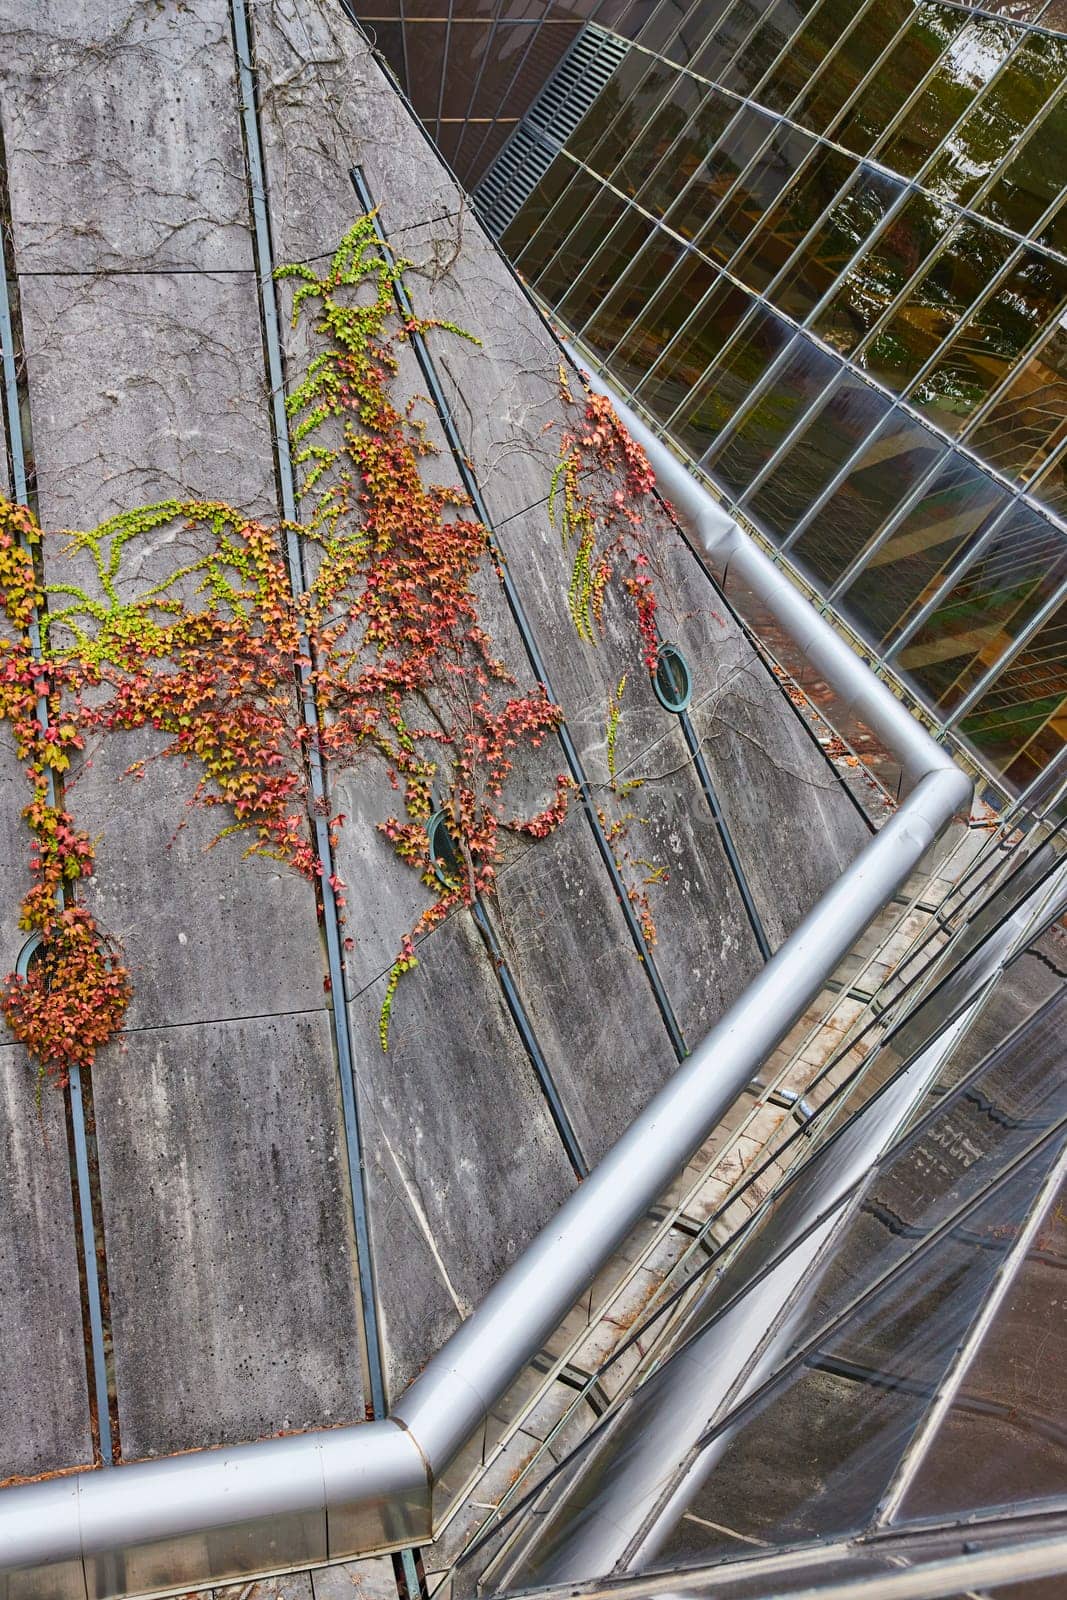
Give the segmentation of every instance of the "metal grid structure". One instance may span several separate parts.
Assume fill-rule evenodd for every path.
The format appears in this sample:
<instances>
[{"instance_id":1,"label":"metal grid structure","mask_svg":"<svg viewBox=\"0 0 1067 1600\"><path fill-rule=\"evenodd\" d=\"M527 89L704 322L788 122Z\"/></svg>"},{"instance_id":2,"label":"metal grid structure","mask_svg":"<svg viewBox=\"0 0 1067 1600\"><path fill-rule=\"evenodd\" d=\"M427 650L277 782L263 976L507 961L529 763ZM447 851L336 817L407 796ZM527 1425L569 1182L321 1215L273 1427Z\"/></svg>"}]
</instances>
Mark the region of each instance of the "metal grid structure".
<instances>
[{"instance_id":1,"label":"metal grid structure","mask_svg":"<svg viewBox=\"0 0 1067 1600\"><path fill-rule=\"evenodd\" d=\"M958 742L1004 791L1019 794L1062 749L1067 723L1067 214L1060 162L1067 126L1067 9L1059 1L989 10L932 0L767 0L661 0L593 108L578 124L500 240L536 294L579 338L585 352L698 469L943 733Z\"/></svg>"}]
</instances>

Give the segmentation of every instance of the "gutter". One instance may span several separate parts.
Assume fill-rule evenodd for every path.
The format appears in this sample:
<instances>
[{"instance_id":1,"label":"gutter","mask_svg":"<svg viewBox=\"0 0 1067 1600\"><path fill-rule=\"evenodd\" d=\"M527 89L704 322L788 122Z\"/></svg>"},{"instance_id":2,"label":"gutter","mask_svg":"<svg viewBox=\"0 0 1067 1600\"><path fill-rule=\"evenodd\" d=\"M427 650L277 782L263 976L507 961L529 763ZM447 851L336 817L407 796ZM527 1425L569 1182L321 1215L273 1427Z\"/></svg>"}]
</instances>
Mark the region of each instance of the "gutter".
<instances>
[{"instance_id":1,"label":"gutter","mask_svg":"<svg viewBox=\"0 0 1067 1600\"><path fill-rule=\"evenodd\" d=\"M297 1569L429 1541L451 1495L441 1481L489 1412L618 1247L716 1126L823 984L954 815L969 807L973 785L955 763L652 433L600 380L591 380L646 451L662 489L713 565L730 563L801 648L811 665L901 761L906 799L585 1181L381 1421L73 1475L0 1491L0 1600L109 1600L124 1595L177 1592L289 1568Z\"/></svg>"}]
</instances>

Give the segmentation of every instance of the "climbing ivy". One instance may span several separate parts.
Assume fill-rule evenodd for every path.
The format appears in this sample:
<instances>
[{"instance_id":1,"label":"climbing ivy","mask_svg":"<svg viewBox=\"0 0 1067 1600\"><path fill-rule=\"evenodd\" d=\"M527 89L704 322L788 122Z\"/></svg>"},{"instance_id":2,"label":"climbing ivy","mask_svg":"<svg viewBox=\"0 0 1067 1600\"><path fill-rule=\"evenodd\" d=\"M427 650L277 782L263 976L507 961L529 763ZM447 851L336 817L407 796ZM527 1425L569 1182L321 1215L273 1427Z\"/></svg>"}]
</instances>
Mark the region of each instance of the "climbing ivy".
<instances>
[{"instance_id":1,"label":"climbing ivy","mask_svg":"<svg viewBox=\"0 0 1067 1600\"><path fill-rule=\"evenodd\" d=\"M564 819L572 784L560 773L544 806L530 816L510 816L504 788L521 751L539 747L561 719L542 686L520 693L479 618L475 579L489 554L489 537L460 488L425 481L430 446L414 400L401 412L389 397L406 340L436 330L467 337L449 323L396 316L394 288L408 264L382 250L370 215L348 232L322 277L306 264L281 268L277 278L293 282L293 323L310 313L322 347L287 404L295 462L304 471L300 521L267 524L221 502L172 499L123 513L88 532L42 533L27 508L0 500L0 701L30 782L31 886L21 906L21 926L39 942L28 971L7 977L1 1006L8 1024L47 1075L63 1084L73 1064L87 1065L120 1027L133 991L120 949L99 928L80 894L93 869L93 847L60 798L70 758L111 733L150 729L160 737L152 760L176 760L197 774L187 805L223 809L217 839L240 834L249 853L281 861L312 882L326 872L308 821L320 810L333 844L345 819L315 800L310 774L319 767L328 777L367 759L381 763L397 796L396 810L377 824L399 858L416 870L434 899L402 939L388 977L379 1026L384 1049L399 978L417 964L417 941L455 908L493 890L505 829L543 838ZM564 538L578 540L569 605L581 635L591 636L612 571L625 562L623 585L635 605L645 662L655 659L655 604L633 503L652 486L649 466L602 401L589 399L579 429L565 433L552 502L562 490ZM174 526L197 555L146 588L132 576L130 553ZM459 874L435 874L425 823L441 807L463 866ZM579 482L590 451L620 485L596 503ZM42 540L66 553L69 578L44 584L37 573ZM334 875L330 884L343 907L345 885Z\"/></svg>"}]
</instances>

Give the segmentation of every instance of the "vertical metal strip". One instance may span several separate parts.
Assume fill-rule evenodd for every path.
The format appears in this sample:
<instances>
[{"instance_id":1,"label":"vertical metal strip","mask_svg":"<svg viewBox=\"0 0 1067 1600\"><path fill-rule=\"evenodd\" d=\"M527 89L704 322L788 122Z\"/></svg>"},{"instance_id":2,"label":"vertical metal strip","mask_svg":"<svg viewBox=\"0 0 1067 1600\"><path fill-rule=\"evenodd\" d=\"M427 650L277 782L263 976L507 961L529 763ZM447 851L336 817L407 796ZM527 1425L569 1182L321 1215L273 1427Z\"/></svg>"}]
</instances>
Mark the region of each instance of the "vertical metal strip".
<instances>
[{"instance_id":1,"label":"vertical metal strip","mask_svg":"<svg viewBox=\"0 0 1067 1600\"><path fill-rule=\"evenodd\" d=\"M461 441L429 351L420 334L411 334L410 342L425 379L462 482L474 510L487 532L490 546L498 560L503 588L536 679L543 685L550 699L558 704L546 666L508 566L497 543L495 530ZM556 730L590 825L673 1046L680 1061L689 1053L656 964L645 939L598 818L591 788L565 722ZM375 205L360 167L351 168L351 178L360 206L368 213L374 213ZM395 295L402 317L410 320L415 314L403 283L396 282ZM375 218L377 232L384 248L390 249L379 218Z\"/></svg>"},{"instance_id":2,"label":"vertical metal strip","mask_svg":"<svg viewBox=\"0 0 1067 1600\"><path fill-rule=\"evenodd\" d=\"M321 887L335 1045L337 1053L353 1207L360 1294L371 1397L375 1418L387 1415L382 1348L369 1221L369 1202L348 1011L339 911L329 879L334 869L325 807L315 818L315 846L323 867ZM244 0L230 0L253 217L256 262L276 446L276 461L283 517L291 524L296 521L296 500L285 400L285 382L278 309L273 276L273 257L249 28ZM291 588L298 597L306 589L298 534L290 527L287 533L287 559ZM326 799L326 784L320 753L314 739L308 747L312 794L316 802ZM306 669L301 671L299 684L305 723L317 729L318 714Z\"/></svg>"},{"instance_id":3,"label":"vertical metal strip","mask_svg":"<svg viewBox=\"0 0 1067 1600\"><path fill-rule=\"evenodd\" d=\"M80 1066L72 1065L69 1075L72 1129L77 1182L76 1202L82 1239L93 1370L91 1374L96 1403L100 1455L104 1467L114 1463L101 1298L96 1248L96 1226L92 1210L84 1104ZM0 240L0 336L7 429L11 455L15 500L26 505L29 493L14 345L14 333L8 284L6 254ZM36 612L31 623L31 647L35 657L41 658L41 638ZM46 727L50 716L44 697L38 700L38 718ZM55 805L57 798L51 771L47 776L50 805ZM0 175L6 188L6 165Z\"/></svg>"},{"instance_id":4,"label":"vertical metal strip","mask_svg":"<svg viewBox=\"0 0 1067 1600\"><path fill-rule=\"evenodd\" d=\"M773 953L752 894L749 883L719 801L697 736L687 710L678 715L684 738L692 758L697 775L744 906L748 920L764 961L769 960Z\"/></svg>"}]
</instances>

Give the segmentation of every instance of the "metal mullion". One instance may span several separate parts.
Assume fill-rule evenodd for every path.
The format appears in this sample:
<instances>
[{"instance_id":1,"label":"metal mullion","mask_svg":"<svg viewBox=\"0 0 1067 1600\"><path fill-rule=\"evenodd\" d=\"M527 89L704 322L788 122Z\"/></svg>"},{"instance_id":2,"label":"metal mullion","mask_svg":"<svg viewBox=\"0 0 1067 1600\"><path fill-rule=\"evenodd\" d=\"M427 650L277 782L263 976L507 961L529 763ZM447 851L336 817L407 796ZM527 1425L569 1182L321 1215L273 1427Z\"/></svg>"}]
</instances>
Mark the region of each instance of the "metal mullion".
<instances>
[{"instance_id":1,"label":"metal mullion","mask_svg":"<svg viewBox=\"0 0 1067 1600\"><path fill-rule=\"evenodd\" d=\"M1063 460L1067 452L1067 433L1050 454L1046 460L1037 471L1028 480L1024 487L1027 494L1032 496L1040 484Z\"/></svg>"},{"instance_id":2,"label":"metal mullion","mask_svg":"<svg viewBox=\"0 0 1067 1600\"><path fill-rule=\"evenodd\" d=\"M827 591L826 600L829 605L866 569L872 556L885 545L927 492L929 486L940 472L950 451L946 448L921 475L881 528L874 540L857 555L836 582Z\"/></svg>"},{"instance_id":3,"label":"metal mullion","mask_svg":"<svg viewBox=\"0 0 1067 1600\"><path fill-rule=\"evenodd\" d=\"M964 717L990 686L1021 652L1049 618L1067 599L1067 580L1063 580L1054 592L1038 610L1006 651L986 672L965 696L954 710L952 716L939 726L938 735L950 729Z\"/></svg>"},{"instance_id":4,"label":"metal mullion","mask_svg":"<svg viewBox=\"0 0 1067 1600\"><path fill-rule=\"evenodd\" d=\"M798 104L809 91L813 85L819 81L833 57L848 38L854 33L868 11L874 9L881 0L862 0L850 23L831 48L822 59L814 73L808 78L786 108L783 115L792 121L792 115ZM869 74L865 74L864 83ZM758 87L762 87L763 79ZM794 123L797 127L802 124Z\"/></svg>"},{"instance_id":5,"label":"metal mullion","mask_svg":"<svg viewBox=\"0 0 1067 1600\"><path fill-rule=\"evenodd\" d=\"M799 21L797 26L764 72L752 87L750 91L753 97L757 97L767 81L772 76L798 36L829 0L817 0L811 11ZM875 0L861 0L861 12L867 9ZM790 106L796 103L797 95Z\"/></svg>"},{"instance_id":6,"label":"metal mullion","mask_svg":"<svg viewBox=\"0 0 1067 1600\"><path fill-rule=\"evenodd\" d=\"M441 133L441 121L446 78L449 59L454 4L454 0L448 0L448 10L444 43L442 54L441 71L437 103L437 114L435 120L435 141L439 146Z\"/></svg>"},{"instance_id":7,"label":"metal mullion","mask_svg":"<svg viewBox=\"0 0 1067 1600\"><path fill-rule=\"evenodd\" d=\"M986 419L1020 375L1021 369L1020 364L1014 364L967 421L966 426L958 437L957 444L969 450L969 437ZM1038 343L1031 347L1026 355L1019 358L1019 362L1033 360L1054 337L1060 326L1062 318L1057 318L1056 322L1041 336Z\"/></svg>"},{"instance_id":8,"label":"metal mullion","mask_svg":"<svg viewBox=\"0 0 1067 1600\"><path fill-rule=\"evenodd\" d=\"M566 199L566 189L557 198L514 258L512 264L517 273L522 273L522 259L530 248L548 226L555 211ZM568 182L573 182L576 175L583 170L582 164L561 146L552 155L547 172L555 160L564 159L574 171ZM546 148L552 148L543 139ZM522 211L521 205L516 216Z\"/></svg>"},{"instance_id":9,"label":"metal mullion","mask_svg":"<svg viewBox=\"0 0 1067 1600\"><path fill-rule=\"evenodd\" d=\"M613 282L601 298L600 302L575 332L579 338L600 313L603 308L621 286L628 273L636 264L645 251L654 245L657 234L663 231L653 218L653 231L646 243L625 263ZM668 285L685 260L689 252L684 251L657 289L653 291L652 298ZM629 335L639 318L635 318L615 342L606 358L608 361L622 342ZM650 301L645 301L646 308Z\"/></svg>"},{"instance_id":10,"label":"metal mullion","mask_svg":"<svg viewBox=\"0 0 1067 1600\"><path fill-rule=\"evenodd\" d=\"M1023 1264L1037 1233L1057 1195L1067 1173L1067 1150L1066 1146L1050 1169L1015 1240L1007 1252L979 1312L957 1350L947 1374L943 1376L935 1398L908 1444L876 1509L873 1525L882 1528L894 1520L924 1460L959 1393L962 1384Z\"/></svg>"},{"instance_id":11,"label":"metal mullion","mask_svg":"<svg viewBox=\"0 0 1067 1600\"><path fill-rule=\"evenodd\" d=\"M766 463L751 479L737 502L742 507L762 486L797 439L829 402L837 388L841 387L848 375L847 369L843 367L832 375L819 394L812 399L799 419L783 438Z\"/></svg>"},{"instance_id":12,"label":"metal mullion","mask_svg":"<svg viewBox=\"0 0 1067 1600\"><path fill-rule=\"evenodd\" d=\"M502 9L506 0L497 0L490 31L468 100L466 114L463 120L463 125L453 158L454 167L458 168L460 154L471 120L474 107L484 74L486 65L490 58L500 26Z\"/></svg>"},{"instance_id":13,"label":"metal mullion","mask_svg":"<svg viewBox=\"0 0 1067 1600\"><path fill-rule=\"evenodd\" d=\"M1067 795L1067 746L1062 748L1047 766L1040 769L1021 792L1013 807L1015 811L1029 810L1032 804L1031 797L1034 791L1047 781L1051 775L1055 773L1057 767L1063 767L1063 776L1057 789L1045 803L1047 810L1038 817L1039 821Z\"/></svg>"},{"instance_id":14,"label":"metal mullion","mask_svg":"<svg viewBox=\"0 0 1067 1600\"><path fill-rule=\"evenodd\" d=\"M1026 34L1032 34L1063 42L1064 32L1040 26L1040 19L1053 4L1053 0L1047 0L1038 18L1032 21L1024 21L978 6L972 6L965 0L937 0L937 3L950 9L964 11L969 14L1000 23L1008 22Z\"/></svg>"},{"instance_id":15,"label":"metal mullion","mask_svg":"<svg viewBox=\"0 0 1067 1600\"><path fill-rule=\"evenodd\" d=\"M981 554L1016 507L1016 501L1010 500L994 517L993 521L970 550L953 565L934 593L923 605L890 647L879 655L878 662L880 666L889 662L890 658L903 648L937 608L977 557Z\"/></svg>"},{"instance_id":16,"label":"metal mullion","mask_svg":"<svg viewBox=\"0 0 1067 1600\"><path fill-rule=\"evenodd\" d=\"M777 290L792 268L794 263L816 237L834 208L853 191L864 174L863 162L857 161L855 169L846 179L793 249L787 260L766 286L764 293L769 297ZM832 294L842 279L851 269L871 241L880 235L883 223L888 225L907 193L906 187L893 203L886 215L839 272L835 276L831 290L827 291L827 295ZM822 299L813 310L812 316L821 308Z\"/></svg>"}]
</instances>

